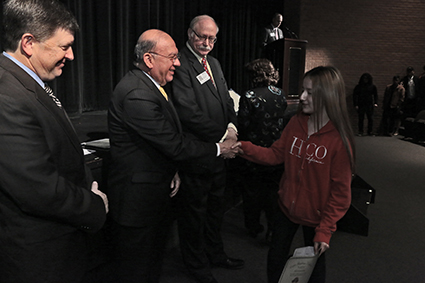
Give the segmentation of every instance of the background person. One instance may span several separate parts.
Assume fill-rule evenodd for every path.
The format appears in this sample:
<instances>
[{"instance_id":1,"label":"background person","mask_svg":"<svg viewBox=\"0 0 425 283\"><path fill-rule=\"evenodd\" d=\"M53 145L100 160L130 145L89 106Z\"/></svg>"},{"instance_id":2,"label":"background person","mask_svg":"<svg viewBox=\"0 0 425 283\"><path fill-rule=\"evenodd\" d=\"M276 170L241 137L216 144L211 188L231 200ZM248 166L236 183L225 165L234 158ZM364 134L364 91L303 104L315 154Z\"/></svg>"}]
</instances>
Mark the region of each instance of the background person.
<instances>
[{"instance_id":1,"label":"background person","mask_svg":"<svg viewBox=\"0 0 425 283\"><path fill-rule=\"evenodd\" d=\"M336 222L343 217L350 205L351 197L351 182L355 156L354 139L346 106L345 85L339 71L333 67L316 67L305 74L303 84L303 91L300 97L300 106L298 114L291 119L283 131L281 137L268 148L260 147L246 141L241 142L242 157L254 162L265 165L272 165L285 164L285 170L281 180L278 199L280 211L276 216L272 239L268 256L268 283L277 283L279 279L290 251L292 240L300 225L302 224L305 246L314 246L316 254L320 255L312 275L310 282L325 282L326 272L324 252L328 249L331 236L336 229Z\"/></svg>"},{"instance_id":2,"label":"background person","mask_svg":"<svg viewBox=\"0 0 425 283\"><path fill-rule=\"evenodd\" d=\"M364 121L365 114L368 122L367 127L367 134L372 136L373 132L373 118L374 108L378 106L378 98L377 89L373 82L372 76L368 73L363 73L360 78L358 83L354 89L353 94L353 103L355 108L358 113L358 135L361 136L363 135Z\"/></svg>"},{"instance_id":3,"label":"background person","mask_svg":"<svg viewBox=\"0 0 425 283\"><path fill-rule=\"evenodd\" d=\"M401 117L400 109L401 105L404 100L405 95L405 91L404 87L400 83L400 76L394 76L392 84L386 86L383 102L383 112L381 126L382 124L382 135L388 136L397 135L400 124L400 115Z\"/></svg>"},{"instance_id":4,"label":"background person","mask_svg":"<svg viewBox=\"0 0 425 283\"><path fill-rule=\"evenodd\" d=\"M283 16L279 13L275 13L272 18L272 19L271 23L262 29L261 32L260 39L261 37L261 47L265 47L266 45L275 41L278 40L286 38L298 38L298 36L291 30L287 27L285 25L283 21Z\"/></svg>"},{"instance_id":5,"label":"background person","mask_svg":"<svg viewBox=\"0 0 425 283\"><path fill-rule=\"evenodd\" d=\"M61 75L65 63L74 59L72 46L78 25L74 17L63 5L56 1L34 0L10 0L3 3L3 24L2 43L5 50L0 57L0 170L0 282L81 282L89 266L88 255L90 248L88 244L89 234L98 231L104 224L108 207L106 195L98 190L97 183L92 181L90 172L86 166L80 142L62 106L56 97L49 97L45 83Z\"/></svg>"},{"instance_id":6,"label":"background person","mask_svg":"<svg viewBox=\"0 0 425 283\"><path fill-rule=\"evenodd\" d=\"M261 38L262 40L262 45L263 47L270 43L280 39L284 39L284 34L282 30L280 27L283 21L283 17L281 14L277 13L273 15L271 23L264 28L262 34Z\"/></svg>"},{"instance_id":7,"label":"background person","mask_svg":"<svg viewBox=\"0 0 425 283\"><path fill-rule=\"evenodd\" d=\"M285 125L285 120L284 116L287 105L286 99L282 90L274 86L279 81L279 74L270 61L266 59L256 59L246 65L245 68L249 75L252 88L245 92L241 97L239 103L238 121L239 139L251 142L256 145L268 147L279 138ZM261 212L264 211L267 219L267 228L266 239L270 240L271 231L274 215L277 208L277 194L279 181L283 171L283 165L277 166L262 166L243 159L236 159L242 162L238 167L242 178L244 187L242 191L245 226L252 237L255 237L265 229L260 223Z\"/></svg>"},{"instance_id":8,"label":"background person","mask_svg":"<svg viewBox=\"0 0 425 283\"><path fill-rule=\"evenodd\" d=\"M406 118L411 117L415 118L418 113L419 90L420 90L419 78L415 74L414 68L409 66L406 70L406 76L402 80L402 84L405 90L405 97L404 101L401 106L402 116L402 123Z\"/></svg>"}]
</instances>

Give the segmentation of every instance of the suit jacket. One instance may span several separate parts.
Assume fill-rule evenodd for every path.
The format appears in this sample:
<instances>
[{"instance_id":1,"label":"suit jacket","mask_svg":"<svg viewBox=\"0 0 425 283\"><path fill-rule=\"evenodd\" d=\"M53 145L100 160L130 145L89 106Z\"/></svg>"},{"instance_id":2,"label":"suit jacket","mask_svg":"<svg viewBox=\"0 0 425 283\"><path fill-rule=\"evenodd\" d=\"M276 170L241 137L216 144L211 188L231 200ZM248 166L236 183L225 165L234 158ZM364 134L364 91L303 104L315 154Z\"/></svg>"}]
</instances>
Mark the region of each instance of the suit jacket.
<instances>
[{"instance_id":1,"label":"suit jacket","mask_svg":"<svg viewBox=\"0 0 425 283\"><path fill-rule=\"evenodd\" d=\"M215 142L219 142L225 133L229 122L237 125L237 120L233 105L233 101L229 94L227 84L219 62L213 57L208 55L206 58L210 66L216 88L210 80L202 83L197 77L205 71L202 65L186 45L181 51L181 66L176 68L174 79L172 83L173 93L173 101L180 118L183 127L183 131L188 134L204 141ZM222 170L225 166L222 158L213 160L209 159L184 164L184 169L202 173L204 168L198 164L210 164L210 170Z\"/></svg>"},{"instance_id":2,"label":"suit jacket","mask_svg":"<svg viewBox=\"0 0 425 283\"><path fill-rule=\"evenodd\" d=\"M0 236L0 282L78 282L85 271L87 247L87 234L85 230L96 231L101 228L106 218L105 208L102 199L90 191L90 180L87 173L80 143L64 111L58 107L34 79L12 61L0 54Z\"/></svg>"},{"instance_id":3,"label":"suit jacket","mask_svg":"<svg viewBox=\"0 0 425 283\"><path fill-rule=\"evenodd\" d=\"M163 217L169 200L170 184L177 170L178 161L208 156L210 158L216 158L217 149L215 143L205 143L183 135L180 122L171 100L167 102L158 89L146 74L139 69L134 69L126 74L116 87L112 96L108 116L112 163L110 170L108 184L108 193L110 208L110 213L113 219L122 225L137 227L151 225Z\"/></svg>"},{"instance_id":4,"label":"suit jacket","mask_svg":"<svg viewBox=\"0 0 425 283\"><path fill-rule=\"evenodd\" d=\"M413 104L417 102L419 95L420 97L419 92L420 88L419 79L417 76L413 76L413 80L415 88L414 93L414 97L412 98L409 97L409 93L410 89L409 82L410 78L409 76L405 76L402 80L403 86L405 89L405 102L408 101L408 103L409 103Z\"/></svg>"},{"instance_id":5,"label":"suit jacket","mask_svg":"<svg viewBox=\"0 0 425 283\"><path fill-rule=\"evenodd\" d=\"M357 84L354 89L353 94L353 103L355 107L357 106L364 109L366 108L371 109L373 108L373 105L378 103L378 95L376 86L372 84L371 85Z\"/></svg>"},{"instance_id":6,"label":"suit jacket","mask_svg":"<svg viewBox=\"0 0 425 283\"><path fill-rule=\"evenodd\" d=\"M246 91L241 97L239 102L238 121L239 139L245 141L249 141L256 145L264 147L270 147L274 141L279 139L286 124L285 117L285 111L287 107L287 102L283 90L274 86L262 86ZM256 164L238 157L235 161L238 162L237 167L242 170L247 174L272 172L276 171L283 172L283 166L267 166Z\"/></svg>"},{"instance_id":7,"label":"suit jacket","mask_svg":"<svg viewBox=\"0 0 425 283\"><path fill-rule=\"evenodd\" d=\"M239 139L252 142L253 144L265 147L270 147L274 141L280 138L280 136L285 126L285 111L287 107L287 102L283 92L280 88L273 86L265 86L252 89L245 92L241 97L239 103L238 121Z\"/></svg>"},{"instance_id":8,"label":"suit jacket","mask_svg":"<svg viewBox=\"0 0 425 283\"><path fill-rule=\"evenodd\" d=\"M264 46L268 44L277 40L278 40L275 32L275 28L270 24L271 25L266 26L263 30L261 38L262 40L262 46ZM285 37L283 31L279 28L277 28L278 33L279 35L279 39L283 39Z\"/></svg>"}]
</instances>

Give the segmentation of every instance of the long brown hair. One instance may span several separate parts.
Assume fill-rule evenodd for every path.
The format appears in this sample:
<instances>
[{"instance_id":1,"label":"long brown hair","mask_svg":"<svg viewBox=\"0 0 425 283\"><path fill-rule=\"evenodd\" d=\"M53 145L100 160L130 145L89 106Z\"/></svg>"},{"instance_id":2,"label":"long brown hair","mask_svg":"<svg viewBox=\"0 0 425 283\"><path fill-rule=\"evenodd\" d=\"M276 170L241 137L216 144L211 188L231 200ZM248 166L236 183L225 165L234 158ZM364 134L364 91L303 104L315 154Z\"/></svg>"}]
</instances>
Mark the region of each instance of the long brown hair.
<instances>
[{"instance_id":1,"label":"long brown hair","mask_svg":"<svg viewBox=\"0 0 425 283\"><path fill-rule=\"evenodd\" d=\"M312 82L312 95L314 108L314 112L312 115L316 116L317 127L321 122L322 112L324 108L329 118L332 122L340 135L350 158L350 161L353 174L355 170L355 153L354 136L347 109L345 86L344 81L338 69L331 66L319 66L305 73L304 78L309 78Z\"/></svg>"}]
</instances>

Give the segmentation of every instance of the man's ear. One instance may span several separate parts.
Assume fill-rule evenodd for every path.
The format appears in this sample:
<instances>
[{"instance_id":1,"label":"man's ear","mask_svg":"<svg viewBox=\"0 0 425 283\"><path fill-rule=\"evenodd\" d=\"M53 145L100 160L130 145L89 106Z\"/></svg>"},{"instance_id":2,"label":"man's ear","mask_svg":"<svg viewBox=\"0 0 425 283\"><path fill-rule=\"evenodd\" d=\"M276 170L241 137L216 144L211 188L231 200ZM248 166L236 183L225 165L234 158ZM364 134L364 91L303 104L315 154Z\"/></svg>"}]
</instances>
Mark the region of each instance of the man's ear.
<instances>
[{"instance_id":1,"label":"man's ear","mask_svg":"<svg viewBox=\"0 0 425 283\"><path fill-rule=\"evenodd\" d=\"M150 69L154 68L153 67L153 55L150 53L144 53L143 56L143 60L147 68L148 67Z\"/></svg>"},{"instance_id":2,"label":"man's ear","mask_svg":"<svg viewBox=\"0 0 425 283\"><path fill-rule=\"evenodd\" d=\"M25 55L28 57L31 57L33 53L33 51L34 45L36 41L33 35L29 33L26 33L22 35L20 43L20 46L23 53Z\"/></svg>"}]
</instances>

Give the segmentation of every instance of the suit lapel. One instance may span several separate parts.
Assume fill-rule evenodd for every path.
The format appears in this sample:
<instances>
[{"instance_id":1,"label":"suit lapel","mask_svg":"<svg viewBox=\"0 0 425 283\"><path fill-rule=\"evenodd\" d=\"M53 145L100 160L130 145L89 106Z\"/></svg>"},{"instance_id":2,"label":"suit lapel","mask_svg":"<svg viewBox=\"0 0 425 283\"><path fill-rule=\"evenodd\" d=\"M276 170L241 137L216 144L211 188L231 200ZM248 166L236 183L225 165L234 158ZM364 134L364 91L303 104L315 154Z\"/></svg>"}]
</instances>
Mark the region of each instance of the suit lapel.
<instances>
[{"instance_id":1,"label":"suit lapel","mask_svg":"<svg viewBox=\"0 0 425 283\"><path fill-rule=\"evenodd\" d=\"M213 73L212 76L214 77L215 81L216 87L213 86L213 87L216 92L220 97L221 101L222 99L221 86L223 86L223 82L224 78L222 77L222 73L220 67L215 63L218 61L210 59L207 58L209 64L212 72Z\"/></svg>"},{"instance_id":2,"label":"suit lapel","mask_svg":"<svg viewBox=\"0 0 425 283\"><path fill-rule=\"evenodd\" d=\"M214 58L207 56L207 60L210 66L212 73L213 78L214 76L216 87L212 84L211 80L205 83L213 96L219 101L223 109L223 113L226 115L225 119L227 120L227 108L228 98L225 96L230 94L228 94L227 86L224 79L220 66L218 65L218 61ZM202 65L198 60L194 54L186 47L181 50L187 57L194 70L197 75L205 71Z\"/></svg>"},{"instance_id":3,"label":"suit lapel","mask_svg":"<svg viewBox=\"0 0 425 283\"><path fill-rule=\"evenodd\" d=\"M192 67L197 75L201 74L201 73L205 72L205 70L194 54L186 47L184 50L185 51L189 61L191 63ZM210 79L206 82L204 83L208 88L213 95L220 101L222 101L218 91L218 87L217 82L219 81L216 82L217 88L215 87ZM212 64L208 61L209 62L212 73L212 75L217 81L218 77L218 73L215 67L213 68Z\"/></svg>"},{"instance_id":4,"label":"suit lapel","mask_svg":"<svg viewBox=\"0 0 425 283\"><path fill-rule=\"evenodd\" d=\"M215 76L214 76L217 89L216 90L217 96L219 96L220 101L223 108L223 113L225 113L226 117L225 117L227 121L227 104L229 99L229 95L227 87L227 85L223 76L223 74L217 60L210 60L209 63L212 71Z\"/></svg>"},{"instance_id":5,"label":"suit lapel","mask_svg":"<svg viewBox=\"0 0 425 283\"><path fill-rule=\"evenodd\" d=\"M162 108L166 111L179 132L182 132L182 128L176 111L173 104L172 105L172 100L170 96L171 92L166 90L167 94L169 98L168 101L167 101L159 90L151 80L146 76L144 72L138 69L134 70L135 75L143 81L159 99L160 99Z\"/></svg>"},{"instance_id":6,"label":"suit lapel","mask_svg":"<svg viewBox=\"0 0 425 283\"><path fill-rule=\"evenodd\" d=\"M166 90L168 97L168 101L166 100L160 92L157 87L154 87L154 91L155 91L160 94L163 100L160 100L163 102L161 102L163 106L168 112L170 115L172 120L180 133L182 132L182 128L180 122L180 120L174 106L172 102L171 95L172 94L170 90L167 87Z\"/></svg>"},{"instance_id":7,"label":"suit lapel","mask_svg":"<svg viewBox=\"0 0 425 283\"><path fill-rule=\"evenodd\" d=\"M207 57L207 60L210 67L212 75L211 73L211 76L215 79L215 83L216 85L215 87L212 81L212 78L206 82L207 86L209 87L210 91L220 99L219 93L218 92L218 88L216 88L218 79L218 73L216 69L214 68L213 67L210 61L209 62ZM205 70L202 64L201 67L201 68L204 72Z\"/></svg>"},{"instance_id":8,"label":"suit lapel","mask_svg":"<svg viewBox=\"0 0 425 283\"><path fill-rule=\"evenodd\" d=\"M178 115L172 102L172 99L169 99L167 107L172 115L173 116L173 120L175 124L178 129L179 133L182 133L182 127L180 123L180 118L179 120Z\"/></svg>"},{"instance_id":9,"label":"suit lapel","mask_svg":"<svg viewBox=\"0 0 425 283\"><path fill-rule=\"evenodd\" d=\"M10 73L14 75L29 92L34 93L35 97L39 102L47 111L46 119L56 120L63 130L66 133L74 147L81 154L81 146L72 124L64 110L59 108L55 103L38 83L27 73L13 62L7 58L2 55L0 57L0 64L4 66Z\"/></svg>"},{"instance_id":10,"label":"suit lapel","mask_svg":"<svg viewBox=\"0 0 425 283\"><path fill-rule=\"evenodd\" d=\"M48 96L44 90L40 87L41 88L36 88L36 95L37 99L51 114L52 119L55 119L62 128L72 142L72 143L79 153L81 150L81 146L72 123L64 109L59 108L52 99Z\"/></svg>"}]
</instances>

